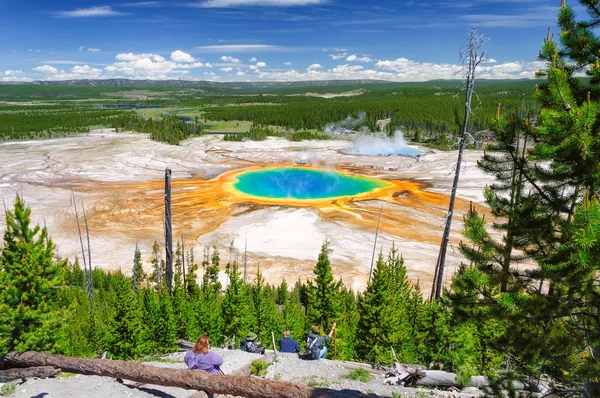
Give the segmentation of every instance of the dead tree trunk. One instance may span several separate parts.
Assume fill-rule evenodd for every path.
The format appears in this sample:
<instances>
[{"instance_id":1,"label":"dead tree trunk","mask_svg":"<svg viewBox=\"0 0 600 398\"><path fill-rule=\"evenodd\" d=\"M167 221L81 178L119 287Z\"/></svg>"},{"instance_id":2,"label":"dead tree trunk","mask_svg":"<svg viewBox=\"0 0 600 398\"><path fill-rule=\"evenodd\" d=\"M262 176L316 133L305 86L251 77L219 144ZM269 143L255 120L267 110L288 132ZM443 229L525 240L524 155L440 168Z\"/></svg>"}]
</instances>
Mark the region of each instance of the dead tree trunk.
<instances>
[{"instance_id":1,"label":"dead tree trunk","mask_svg":"<svg viewBox=\"0 0 600 398\"><path fill-rule=\"evenodd\" d=\"M172 240L172 231L171 208L171 171L168 167L165 172L165 239L166 261L166 271L167 287L170 294L172 291L172 282L173 278L172 261L173 257Z\"/></svg>"},{"instance_id":2,"label":"dead tree trunk","mask_svg":"<svg viewBox=\"0 0 600 398\"><path fill-rule=\"evenodd\" d=\"M60 373L60 369L55 368L51 366L42 366L38 367L18 368L0 370L0 383L6 383L14 380L32 378L32 377L41 378L47 378L56 376Z\"/></svg>"},{"instance_id":3,"label":"dead tree trunk","mask_svg":"<svg viewBox=\"0 0 600 398\"><path fill-rule=\"evenodd\" d=\"M464 119L461 128L461 136L459 142L459 149L457 162L455 168L455 175L453 183L448 211L443 236L437 262L430 300L437 299L441 296L447 247L448 246L452 220L457 187L459 179L465 140L467 136L467 132L469 116L471 112L471 100L474 89L476 68L484 59L486 54L481 49L486 40L484 36L477 36L474 29L470 31L468 44L462 49L461 53L464 63L468 64L466 71L466 88L465 111Z\"/></svg>"},{"instance_id":4,"label":"dead tree trunk","mask_svg":"<svg viewBox=\"0 0 600 398\"><path fill-rule=\"evenodd\" d=\"M31 351L23 353L10 352L2 360L5 366L20 367L49 366L73 373L88 375L104 376L123 379L142 383L183 388L189 390L193 390L251 398L317 398L342 397L357 398L368 397L368 395L352 390L334 390L322 388L312 388L307 386L253 377L220 375L214 375L201 371L192 371L180 369L162 368L131 362L117 360L87 359L40 353Z\"/></svg>"}]
</instances>

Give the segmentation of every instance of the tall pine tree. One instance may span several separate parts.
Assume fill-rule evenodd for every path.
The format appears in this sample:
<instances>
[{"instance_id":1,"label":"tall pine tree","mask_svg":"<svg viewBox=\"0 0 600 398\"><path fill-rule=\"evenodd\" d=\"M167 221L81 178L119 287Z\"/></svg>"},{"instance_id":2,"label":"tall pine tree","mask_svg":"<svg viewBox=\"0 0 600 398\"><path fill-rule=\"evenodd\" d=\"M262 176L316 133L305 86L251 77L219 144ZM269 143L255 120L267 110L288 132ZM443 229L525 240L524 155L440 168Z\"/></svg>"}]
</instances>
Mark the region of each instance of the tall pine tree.
<instances>
[{"instance_id":1,"label":"tall pine tree","mask_svg":"<svg viewBox=\"0 0 600 398\"><path fill-rule=\"evenodd\" d=\"M3 244L0 255L0 355L12 350L24 351L28 350L51 351L55 349L58 337L55 332L63 319L64 311L53 306L58 300L59 290L64 283L64 278L67 271L67 262L55 258L55 247L45 228L31 227L31 211L17 194L13 211L6 210L6 225Z\"/></svg>"}]
</instances>

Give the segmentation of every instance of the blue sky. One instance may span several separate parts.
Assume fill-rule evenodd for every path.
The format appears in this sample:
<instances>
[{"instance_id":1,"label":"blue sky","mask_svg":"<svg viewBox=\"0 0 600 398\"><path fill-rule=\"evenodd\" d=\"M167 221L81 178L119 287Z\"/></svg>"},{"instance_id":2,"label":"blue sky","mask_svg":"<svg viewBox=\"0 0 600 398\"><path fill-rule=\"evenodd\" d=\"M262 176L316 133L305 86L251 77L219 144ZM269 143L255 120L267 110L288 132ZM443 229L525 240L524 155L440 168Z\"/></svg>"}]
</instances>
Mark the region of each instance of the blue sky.
<instances>
[{"instance_id":1,"label":"blue sky","mask_svg":"<svg viewBox=\"0 0 600 398\"><path fill-rule=\"evenodd\" d=\"M50 80L80 78L187 78L223 81L270 80L377 79L400 81L418 81L452 77L460 67L459 51L471 27L490 38L486 47L489 57L479 76L489 78L532 77L535 70L543 66L536 57L548 27L554 25L560 0L460 0L456 1L338 0L229 0L149 1L0 0L0 80Z\"/></svg>"}]
</instances>

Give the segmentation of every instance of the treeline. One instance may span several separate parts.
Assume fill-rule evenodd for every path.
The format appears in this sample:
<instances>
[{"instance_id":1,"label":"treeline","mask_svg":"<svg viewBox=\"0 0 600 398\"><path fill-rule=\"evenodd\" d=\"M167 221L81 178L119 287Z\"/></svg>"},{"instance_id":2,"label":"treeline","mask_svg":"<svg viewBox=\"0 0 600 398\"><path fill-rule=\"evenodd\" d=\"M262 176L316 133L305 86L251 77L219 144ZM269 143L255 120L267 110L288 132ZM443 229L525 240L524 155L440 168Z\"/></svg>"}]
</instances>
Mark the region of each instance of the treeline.
<instances>
[{"instance_id":1,"label":"treeline","mask_svg":"<svg viewBox=\"0 0 600 398\"><path fill-rule=\"evenodd\" d=\"M327 124L345 119L349 116L357 118L362 112L366 113L366 118L356 129L366 125L371 131L378 131L377 120L392 118L386 129L390 133L398 129L406 130L418 128L429 132L451 134L456 133L463 118L463 100L460 90L411 89L413 90L375 92L353 97L342 97L328 100L309 98L296 102L287 102L277 106L268 105L224 106L207 108L204 115L207 119L228 121L245 120L262 125L275 125L297 130L322 130ZM524 92L519 89L505 92L492 91L488 89L479 95L480 102L474 105L470 131L486 130L499 102L507 109L520 107ZM270 100L274 97L264 97ZM532 93L528 93L529 99Z\"/></svg>"},{"instance_id":2,"label":"treeline","mask_svg":"<svg viewBox=\"0 0 600 398\"><path fill-rule=\"evenodd\" d=\"M108 126L114 123L115 117L132 117L134 112L123 110L110 109L112 110L94 108L85 106L70 106L66 105L46 106L30 106L0 106L0 140L29 139L64 137L71 133L86 132L93 126Z\"/></svg>"},{"instance_id":3,"label":"treeline","mask_svg":"<svg viewBox=\"0 0 600 398\"><path fill-rule=\"evenodd\" d=\"M248 132L240 133L232 133L224 135L224 141L236 141L238 142L247 140L256 141L264 141L268 136L277 136L272 129L268 127L264 127L257 125L252 124Z\"/></svg>"},{"instance_id":4,"label":"treeline","mask_svg":"<svg viewBox=\"0 0 600 398\"><path fill-rule=\"evenodd\" d=\"M179 145L180 141L184 140L191 137L203 135L203 124L194 121L189 123L174 115L164 115L159 118L146 118L136 113L128 113L114 119L111 126L117 130L122 130L131 131L149 134L151 139L155 141L167 143L173 145Z\"/></svg>"},{"instance_id":5,"label":"treeline","mask_svg":"<svg viewBox=\"0 0 600 398\"><path fill-rule=\"evenodd\" d=\"M253 124L248 132L240 133L232 133L224 134L224 141L236 141L238 142L247 140L256 141L263 141L268 137L283 137L296 142L307 140L323 140L332 139L329 135L317 132L304 130L295 132L274 132L272 128L259 126Z\"/></svg>"}]
</instances>

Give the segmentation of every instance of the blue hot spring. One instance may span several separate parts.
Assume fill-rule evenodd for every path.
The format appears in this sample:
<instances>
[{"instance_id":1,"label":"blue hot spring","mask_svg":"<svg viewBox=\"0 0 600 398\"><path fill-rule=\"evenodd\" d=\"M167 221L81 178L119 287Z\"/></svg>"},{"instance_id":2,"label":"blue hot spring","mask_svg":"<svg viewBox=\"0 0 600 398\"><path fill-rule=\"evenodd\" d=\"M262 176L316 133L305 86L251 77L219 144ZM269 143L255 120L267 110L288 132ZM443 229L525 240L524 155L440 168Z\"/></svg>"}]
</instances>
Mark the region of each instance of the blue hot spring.
<instances>
[{"instance_id":1,"label":"blue hot spring","mask_svg":"<svg viewBox=\"0 0 600 398\"><path fill-rule=\"evenodd\" d=\"M386 182L370 178L350 176L334 171L324 171L305 168L282 167L269 169L244 172L238 175L233 187L240 192L253 196L275 199L289 199L304 200L332 198L357 195L388 186Z\"/></svg>"}]
</instances>

